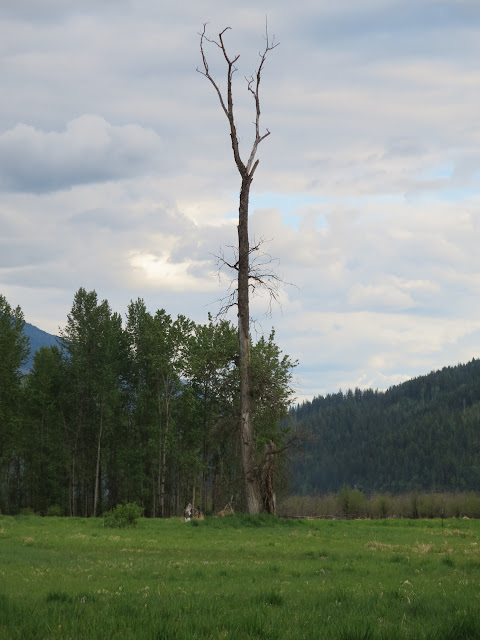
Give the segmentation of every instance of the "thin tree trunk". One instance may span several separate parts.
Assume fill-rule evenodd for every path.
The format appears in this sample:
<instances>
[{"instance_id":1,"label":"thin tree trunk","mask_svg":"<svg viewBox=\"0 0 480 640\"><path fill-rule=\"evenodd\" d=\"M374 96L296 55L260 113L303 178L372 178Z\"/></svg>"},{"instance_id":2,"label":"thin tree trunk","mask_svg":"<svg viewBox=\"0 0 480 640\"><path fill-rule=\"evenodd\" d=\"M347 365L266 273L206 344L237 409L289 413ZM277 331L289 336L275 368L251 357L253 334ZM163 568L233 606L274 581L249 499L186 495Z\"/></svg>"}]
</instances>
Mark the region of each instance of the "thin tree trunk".
<instances>
[{"instance_id":1,"label":"thin tree trunk","mask_svg":"<svg viewBox=\"0 0 480 640\"><path fill-rule=\"evenodd\" d=\"M216 511L216 472L214 469L212 476L212 487L211 492L212 512L211 510L212 515L214 515Z\"/></svg>"},{"instance_id":2,"label":"thin tree trunk","mask_svg":"<svg viewBox=\"0 0 480 640\"><path fill-rule=\"evenodd\" d=\"M201 475L201 511L206 514L207 508L207 472L208 450L208 446L206 437L204 437L203 448L203 467ZM205 431L206 434L206 428Z\"/></svg>"},{"instance_id":3,"label":"thin tree trunk","mask_svg":"<svg viewBox=\"0 0 480 640\"><path fill-rule=\"evenodd\" d=\"M159 486L160 514L163 519L165 516L165 491L166 469L166 439L167 435L166 430L162 437L161 449L159 477Z\"/></svg>"},{"instance_id":4,"label":"thin tree trunk","mask_svg":"<svg viewBox=\"0 0 480 640\"><path fill-rule=\"evenodd\" d=\"M75 454L73 451L72 456L72 471L71 484L70 507L70 513L71 517L75 517Z\"/></svg>"},{"instance_id":5,"label":"thin tree trunk","mask_svg":"<svg viewBox=\"0 0 480 640\"><path fill-rule=\"evenodd\" d=\"M157 496L157 500L159 511L158 516L163 517L160 507L161 501L161 496L162 474L163 443L161 436L160 435L159 452L158 462L157 485L156 490Z\"/></svg>"},{"instance_id":6,"label":"thin tree trunk","mask_svg":"<svg viewBox=\"0 0 480 640\"><path fill-rule=\"evenodd\" d=\"M156 514L156 494L155 481L153 469L152 470L152 517L154 518Z\"/></svg>"},{"instance_id":7,"label":"thin tree trunk","mask_svg":"<svg viewBox=\"0 0 480 640\"><path fill-rule=\"evenodd\" d=\"M165 495L166 473L166 453L167 437L169 429L170 417L170 408L168 395L168 379L165 388L165 430L162 438L161 453L161 464L160 485L160 512L162 518L166 517L165 508ZM159 413L160 411L160 405L159 407Z\"/></svg>"},{"instance_id":8,"label":"thin tree trunk","mask_svg":"<svg viewBox=\"0 0 480 640\"><path fill-rule=\"evenodd\" d=\"M160 383L157 381L157 396L158 416L160 428L160 440L158 468L158 490L160 517L165 518L165 495L166 473L166 448L170 417L169 410L168 387L168 379L165 384L165 427L162 434L161 425L162 419L161 412L162 398L160 390Z\"/></svg>"},{"instance_id":9,"label":"thin tree trunk","mask_svg":"<svg viewBox=\"0 0 480 640\"><path fill-rule=\"evenodd\" d=\"M180 474L178 471L177 475L177 479L176 498L175 513L180 515L180 483L181 481Z\"/></svg>"},{"instance_id":10,"label":"thin tree trunk","mask_svg":"<svg viewBox=\"0 0 480 640\"><path fill-rule=\"evenodd\" d=\"M166 456L165 455L165 437L162 431L161 399L160 382L161 381L157 380L157 404L159 427L160 434L159 435L159 452L158 463L157 486L158 502L160 513L159 512L160 517L164 518L164 503L163 499L164 485L164 468Z\"/></svg>"},{"instance_id":11,"label":"thin tree trunk","mask_svg":"<svg viewBox=\"0 0 480 640\"><path fill-rule=\"evenodd\" d=\"M263 498L263 505L266 512L270 514L276 514L276 498L274 485L276 454L276 447L274 442L270 440L270 443L265 445L261 473L261 479Z\"/></svg>"},{"instance_id":12,"label":"thin tree trunk","mask_svg":"<svg viewBox=\"0 0 480 640\"><path fill-rule=\"evenodd\" d=\"M7 460L7 472L6 493L6 514L9 515L10 513L10 466L11 462L9 457Z\"/></svg>"},{"instance_id":13,"label":"thin tree trunk","mask_svg":"<svg viewBox=\"0 0 480 640\"><path fill-rule=\"evenodd\" d=\"M96 468L95 481L94 497L93 516L95 518L97 514L97 510L99 493L100 466L101 450L101 442L103 427L103 409L101 406L100 413L100 423L98 439Z\"/></svg>"}]
</instances>

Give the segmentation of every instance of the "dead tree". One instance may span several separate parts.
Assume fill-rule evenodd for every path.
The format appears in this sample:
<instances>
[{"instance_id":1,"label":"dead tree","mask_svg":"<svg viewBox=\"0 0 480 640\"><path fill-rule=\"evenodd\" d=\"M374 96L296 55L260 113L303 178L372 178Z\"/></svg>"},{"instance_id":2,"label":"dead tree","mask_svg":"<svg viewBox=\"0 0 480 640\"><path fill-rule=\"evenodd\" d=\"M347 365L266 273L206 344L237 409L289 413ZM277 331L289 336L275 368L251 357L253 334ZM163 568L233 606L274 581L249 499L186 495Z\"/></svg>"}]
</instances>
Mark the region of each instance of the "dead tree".
<instances>
[{"instance_id":1,"label":"dead tree","mask_svg":"<svg viewBox=\"0 0 480 640\"><path fill-rule=\"evenodd\" d=\"M248 512L252 514L261 513L264 509L261 487L261 474L256 461L256 449L254 436L252 391L251 386L250 323L249 297L252 275L250 265L251 248L249 244L248 214L250 189L259 161L256 157L258 146L271 133L268 129L261 135L260 130L260 102L259 91L262 71L268 53L278 46L275 42L270 40L266 28L266 43L263 52L259 52L260 60L255 75L247 79L247 88L254 98L255 106L255 136L246 164L241 158L234 114L232 91L232 81L239 55L232 57L227 53L224 43L224 35L231 27L225 28L219 35L217 40L207 38L205 25L199 39L203 67L196 70L209 80L214 88L229 124L231 143L235 162L241 178L239 204L237 261L230 266L237 272L237 297L239 352L240 393L240 441L245 497ZM223 95L217 83L211 75L204 48L205 41L219 48L225 60L227 69L226 96Z\"/></svg>"}]
</instances>

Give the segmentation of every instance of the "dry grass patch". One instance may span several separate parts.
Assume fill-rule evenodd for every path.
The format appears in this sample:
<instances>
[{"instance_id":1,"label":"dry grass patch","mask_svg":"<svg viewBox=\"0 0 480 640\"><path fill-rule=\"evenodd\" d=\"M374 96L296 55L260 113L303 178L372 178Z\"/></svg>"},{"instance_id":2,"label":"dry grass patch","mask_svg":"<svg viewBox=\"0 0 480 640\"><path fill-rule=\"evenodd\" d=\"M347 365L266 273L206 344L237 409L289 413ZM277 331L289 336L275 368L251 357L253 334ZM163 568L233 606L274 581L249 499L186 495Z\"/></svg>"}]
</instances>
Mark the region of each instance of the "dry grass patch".
<instances>
[{"instance_id":1,"label":"dry grass patch","mask_svg":"<svg viewBox=\"0 0 480 640\"><path fill-rule=\"evenodd\" d=\"M412 549L415 553L424 554L429 554L432 549L432 544L422 543L416 542Z\"/></svg>"},{"instance_id":2,"label":"dry grass patch","mask_svg":"<svg viewBox=\"0 0 480 640\"><path fill-rule=\"evenodd\" d=\"M378 542L379 541L370 541L363 546L367 549L369 549L374 551L381 550L381 551L388 550L398 550L398 546L395 546L391 544Z\"/></svg>"}]
</instances>

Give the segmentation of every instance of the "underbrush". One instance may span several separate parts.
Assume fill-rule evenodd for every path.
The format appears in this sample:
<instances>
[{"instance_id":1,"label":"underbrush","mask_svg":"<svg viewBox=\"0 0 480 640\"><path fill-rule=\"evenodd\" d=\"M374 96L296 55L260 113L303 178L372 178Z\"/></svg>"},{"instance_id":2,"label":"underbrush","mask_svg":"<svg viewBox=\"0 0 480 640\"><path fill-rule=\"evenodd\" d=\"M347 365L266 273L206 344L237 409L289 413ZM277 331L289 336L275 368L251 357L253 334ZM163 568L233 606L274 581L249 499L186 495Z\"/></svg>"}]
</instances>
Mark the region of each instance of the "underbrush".
<instances>
[{"instance_id":1,"label":"underbrush","mask_svg":"<svg viewBox=\"0 0 480 640\"><path fill-rule=\"evenodd\" d=\"M480 495L473 492L461 493L438 493L416 492L396 495L386 494L373 494L368 496L359 490L345 487L338 492L320 496L288 496L281 501L278 506L278 514L282 516L293 516L335 518L371 518L375 519L390 518L459 518L457 517L480 518Z\"/></svg>"}]
</instances>

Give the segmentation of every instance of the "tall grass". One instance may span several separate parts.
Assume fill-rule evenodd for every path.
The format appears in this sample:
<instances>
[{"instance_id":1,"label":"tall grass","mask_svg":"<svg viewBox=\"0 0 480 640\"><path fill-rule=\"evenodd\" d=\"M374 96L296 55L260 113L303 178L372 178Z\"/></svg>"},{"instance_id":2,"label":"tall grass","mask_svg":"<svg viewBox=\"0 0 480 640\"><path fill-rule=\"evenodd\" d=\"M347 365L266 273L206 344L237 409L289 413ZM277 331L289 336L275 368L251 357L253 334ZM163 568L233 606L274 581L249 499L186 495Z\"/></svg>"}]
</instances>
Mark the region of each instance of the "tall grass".
<instances>
[{"instance_id":1,"label":"tall grass","mask_svg":"<svg viewBox=\"0 0 480 640\"><path fill-rule=\"evenodd\" d=\"M0 516L0 638L29 640L63 638L75 640L188 638L207 639L287 638L370 639L480 638L480 621L477 616L480 575L480 521L458 519L441 520L381 520L295 521L270 517L230 516L186 523L181 520L139 520L137 529L104 529L101 520Z\"/></svg>"}]
</instances>

